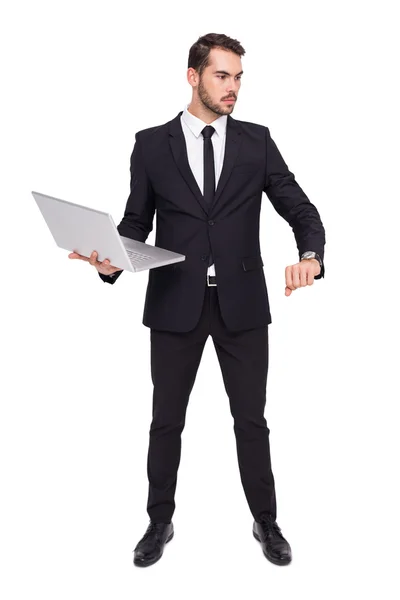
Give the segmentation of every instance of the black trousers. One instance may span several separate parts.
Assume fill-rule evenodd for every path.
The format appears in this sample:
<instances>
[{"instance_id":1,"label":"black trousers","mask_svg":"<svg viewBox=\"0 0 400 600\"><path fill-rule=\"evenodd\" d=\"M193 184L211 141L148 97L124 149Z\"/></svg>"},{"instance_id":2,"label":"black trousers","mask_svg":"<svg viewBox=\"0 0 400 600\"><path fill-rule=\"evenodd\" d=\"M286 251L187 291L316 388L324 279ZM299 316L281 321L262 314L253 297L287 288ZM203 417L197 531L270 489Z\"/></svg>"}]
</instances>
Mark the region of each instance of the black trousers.
<instances>
[{"instance_id":1,"label":"black trousers","mask_svg":"<svg viewBox=\"0 0 400 600\"><path fill-rule=\"evenodd\" d=\"M198 325L191 331L182 333L151 329L151 370L153 385L153 399L152 420L150 428L147 467L149 486L147 509L150 519L156 522L170 522L175 509L174 498L181 453L181 433L184 427L187 407L207 338L211 334L217 354L233 418L239 468L243 489L253 517L259 522L265 513L270 513L276 519L276 503L274 479L271 467L269 440L269 430L264 416L268 362L268 326L237 332L228 331L221 317L218 300L218 287L206 286L203 309Z\"/></svg>"}]
</instances>

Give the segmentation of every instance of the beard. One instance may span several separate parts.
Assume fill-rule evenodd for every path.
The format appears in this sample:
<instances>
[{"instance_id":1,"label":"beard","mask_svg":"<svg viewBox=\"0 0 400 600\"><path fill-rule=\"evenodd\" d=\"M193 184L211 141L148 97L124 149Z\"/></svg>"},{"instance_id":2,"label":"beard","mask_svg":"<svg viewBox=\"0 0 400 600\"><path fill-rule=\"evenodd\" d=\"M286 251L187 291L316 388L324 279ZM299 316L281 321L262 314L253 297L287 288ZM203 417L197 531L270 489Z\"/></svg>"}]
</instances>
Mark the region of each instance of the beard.
<instances>
[{"instance_id":1,"label":"beard","mask_svg":"<svg viewBox=\"0 0 400 600\"><path fill-rule=\"evenodd\" d=\"M229 105L220 105L213 102L206 89L201 79L198 88L198 95L200 100L205 107L209 110L220 116L232 112L233 108L234 108L235 104Z\"/></svg>"}]
</instances>

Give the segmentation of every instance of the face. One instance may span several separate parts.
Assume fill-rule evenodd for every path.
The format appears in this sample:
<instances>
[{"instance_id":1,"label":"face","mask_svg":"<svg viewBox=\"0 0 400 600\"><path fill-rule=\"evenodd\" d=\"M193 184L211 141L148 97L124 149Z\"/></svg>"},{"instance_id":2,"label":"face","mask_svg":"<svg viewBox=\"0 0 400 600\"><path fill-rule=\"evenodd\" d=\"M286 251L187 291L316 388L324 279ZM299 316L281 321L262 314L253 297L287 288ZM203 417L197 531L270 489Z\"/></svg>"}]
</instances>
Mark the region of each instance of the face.
<instances>
[{"instance_id":1,"label":"face","mask_svg":"<svg viewBox=\"0 0 400 600\"><path fill-rule=\"evenodd\" d=\"M241 58L233 52L224 50L217 48L210 50L209 61L209 65L203 73L202 77L198 81L197 91L199 100L206 108L219 116L223 115L232 114L241 84L241 76L242 69Z\"/></svg>"}]
</instances>

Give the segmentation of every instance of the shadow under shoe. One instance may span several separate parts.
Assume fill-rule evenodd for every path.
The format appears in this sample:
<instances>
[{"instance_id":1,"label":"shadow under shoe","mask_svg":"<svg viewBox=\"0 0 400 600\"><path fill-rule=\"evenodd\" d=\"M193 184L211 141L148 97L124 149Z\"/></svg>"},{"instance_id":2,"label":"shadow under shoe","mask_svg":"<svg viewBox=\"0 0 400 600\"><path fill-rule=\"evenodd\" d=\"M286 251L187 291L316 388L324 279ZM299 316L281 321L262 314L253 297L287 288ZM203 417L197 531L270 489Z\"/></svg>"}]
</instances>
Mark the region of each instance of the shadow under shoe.
<instances>
[{"instance_id":1,"label":"shadow under shoe","mask_svg":"<svg viewBox=\"0 0 400 600\"><path fill-rule=\"evenodd\" d=\"M174 534L173 523L155 523L151 521L144 535L137 545L134 550L134 556L133 563L137 566L148 566L153 564L159 560L163 553L165 544L171 540Z\"/></svg>"},{"instance_id":2,"label":"shadow under shoe","mask_svg":"<svg viewBox=\"0 0 400 600\"><path fill-rule=\"evenodd\" d=\"M290 545L283 536L280 528L271 515L266 515L261 522L254 521L253 528L253 535L261 544L265 557L274 564L279 565L286 565L290 563L292 558Z\"/></svg>"}]
</instances>

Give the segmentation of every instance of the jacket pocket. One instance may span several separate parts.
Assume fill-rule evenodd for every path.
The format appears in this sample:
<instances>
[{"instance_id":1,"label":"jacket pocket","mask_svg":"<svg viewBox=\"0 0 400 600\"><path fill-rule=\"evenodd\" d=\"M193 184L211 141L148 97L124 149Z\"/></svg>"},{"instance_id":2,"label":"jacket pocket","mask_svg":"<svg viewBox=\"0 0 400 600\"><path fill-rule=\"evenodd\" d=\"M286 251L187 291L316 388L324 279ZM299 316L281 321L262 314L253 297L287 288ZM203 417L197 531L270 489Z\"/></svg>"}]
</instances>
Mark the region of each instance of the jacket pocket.
<instances>
[{"instance_id":1,"label":"jacket pocket","mask_svg":"<svg viewBox=\"0 0 400 600\"><path fill-rule=\"evenodd\" d=\"M264 265L261 255L256 255L258 256L254 256L244 257L242 259L242 266L245 271L248 271L253 269L262 268Z\"/></svg>"}]
</instances>

